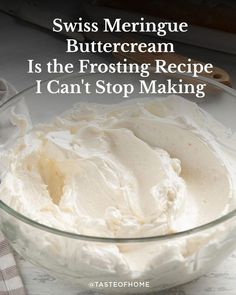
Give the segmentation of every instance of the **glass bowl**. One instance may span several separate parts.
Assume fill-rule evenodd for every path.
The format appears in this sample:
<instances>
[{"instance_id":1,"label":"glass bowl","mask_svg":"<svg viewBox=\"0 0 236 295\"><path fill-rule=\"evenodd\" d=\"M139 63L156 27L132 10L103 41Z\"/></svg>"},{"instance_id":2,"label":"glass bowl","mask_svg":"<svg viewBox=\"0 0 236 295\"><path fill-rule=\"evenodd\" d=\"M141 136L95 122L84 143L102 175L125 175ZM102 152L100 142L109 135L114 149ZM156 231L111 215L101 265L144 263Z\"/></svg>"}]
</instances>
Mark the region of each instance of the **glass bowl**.
<instances>
[{"instance_id":1,"label":"glass bowl","mask_svg":"<svg viewBox=\"0 0 236 295\"><path fill-rule=\"evenodd\" d=\"M199 277L207 272L220 262L236 248L236 209L229 213L207 223L181 232L158 236L144 237L109 238L105 237L81 235L52 228L34 221L19 213L0 200L0 228L13 248L23 257L38 266L42 267L52 274L69 281L73 284L83 288L95 289L107 294L116 293L124 294L153 292L165 289L188 282ZM83 101L111 104L134 98L142 95L134 92L129 98L123 98L122 93L114 94L69 94L49 94L47 87L48 80L42 84L42 94L36 94L35 86L25 90L1 105L0 110L1 136L0 141L0 147L3 151L14 145L19 135L15 127L8 124L6 114L13 109L23 113L30 117L33 126L39 123L48 121L72 107L76 102ZM236 91L226 86L209 79L201 77L197 78L179 74L170 78L174 81L180 78L184 80L191 80L195 83L206 83L206 97L197 99L193 94L186 94L182 96L197 103L219 121L234 132L236 131ZM65 75L56 79L63 83L75 83L84 78L92 83L100 79L122 83L132 82L134 85L141 78L137 75L120 75L90 74L80 75ZM118 251L125 253L135 253L136 257L143 257L132 265L132 270L123 267L122 261L115 261L109 250L114 248ZM165 83L166 75L155 75L154 78L160 83ZM233 154L235 153L234 146L220 142ZM147 97L163 97L168 95L158 95L154 94ZM152 75L146 79L154 79Z\"/></svg>"}]
</instances>

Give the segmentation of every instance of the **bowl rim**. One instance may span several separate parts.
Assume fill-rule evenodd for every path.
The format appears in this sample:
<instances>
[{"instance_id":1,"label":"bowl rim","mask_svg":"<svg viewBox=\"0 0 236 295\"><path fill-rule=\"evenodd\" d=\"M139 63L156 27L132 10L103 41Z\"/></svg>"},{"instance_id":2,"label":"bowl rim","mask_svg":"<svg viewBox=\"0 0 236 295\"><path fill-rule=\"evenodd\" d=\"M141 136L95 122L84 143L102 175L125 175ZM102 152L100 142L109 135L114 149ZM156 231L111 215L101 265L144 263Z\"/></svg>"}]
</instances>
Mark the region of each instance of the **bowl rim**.
<instances>
[{"instance_id":1,"label":"bowl rim","mask_svg":"<svg viewBox=\"0 0 236 295\"><path fill-rule=\"evenodd\" d=\"M226 214L221 216L218 218L199 226L186 230L165 235L157 235L153 236L122 238L104 237L88 235L84 235L62 230L48 226L44 224L38 222L18 212L9 206L0 199L0 208L8 214L24 223L46 232L64 237L71 238L71 239L89 241L104 243L134 243L171 240L178 238L192 235L206 230L214 227L222 223L231 219L236 216L236 209L233 210ZM182 73L176 73L175 76L184 76L199 80L205 82L223 90L236 99L236 90L225 85L212 79L206 77L200 76L193 78L190 74ZM32 85L19 92L4 102L0 106L0 113L22 98L23 95L27 93L27 92L36 88L36 84ZM84 74L72 73L73 74L55 75L58 80L68 79L66 78L81 76L88 76L100 74L101 73L88 73ZM45 79L41 84L43 86L53 78Z\"/></svg>"}]
</instances>

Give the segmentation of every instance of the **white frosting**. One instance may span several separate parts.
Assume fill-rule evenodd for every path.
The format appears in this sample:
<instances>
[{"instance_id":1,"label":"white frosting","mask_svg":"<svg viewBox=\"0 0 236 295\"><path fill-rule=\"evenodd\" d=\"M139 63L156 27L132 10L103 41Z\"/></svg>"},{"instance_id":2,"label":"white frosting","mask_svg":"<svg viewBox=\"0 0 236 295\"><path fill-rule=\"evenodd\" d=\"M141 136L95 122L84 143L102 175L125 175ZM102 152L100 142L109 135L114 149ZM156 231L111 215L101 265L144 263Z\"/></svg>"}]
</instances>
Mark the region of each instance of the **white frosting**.
<instances>
[{"instance_id":1,"label":"white frosting","mask_svg":"<svg viewBox=\"0 0 236 295\"><path fill-rule=\"evenodd\" d=\"M1 160L8 169L2 178L0 189L0 198L10 206L21 213L43 224L74 233L104 237L121 237L125 238L161 235L192 228L213 220L232 210L235 205L235 163L229 152L214 139L218 136L227 133L226 129L196 105L175 95L164 99L147 100L134 100L117 105L79 104L50 123L37 126L20 138L15 147L1 155ZM156 247L149 245L143 246L142 257L140 257L140 246L107 244L96 246L87 244L80 249L80 263L83 263L85 273L87 265L98 265L104 272L120 274L129 272L133 278L136 272L147 274L163 256L172 261L180 261L198 249L199 244L209 242L206 237L199 242L185 244L176 242L175 250L167 244ZM64 241L47 241L47 245L53 254L53 243L60 243L62 257L66 256ZM25 128L22 118L11 120ZM159 262L157 272L163 272ZM76 268L72 262L71 269Z\"/></svg>"}]
</instances>

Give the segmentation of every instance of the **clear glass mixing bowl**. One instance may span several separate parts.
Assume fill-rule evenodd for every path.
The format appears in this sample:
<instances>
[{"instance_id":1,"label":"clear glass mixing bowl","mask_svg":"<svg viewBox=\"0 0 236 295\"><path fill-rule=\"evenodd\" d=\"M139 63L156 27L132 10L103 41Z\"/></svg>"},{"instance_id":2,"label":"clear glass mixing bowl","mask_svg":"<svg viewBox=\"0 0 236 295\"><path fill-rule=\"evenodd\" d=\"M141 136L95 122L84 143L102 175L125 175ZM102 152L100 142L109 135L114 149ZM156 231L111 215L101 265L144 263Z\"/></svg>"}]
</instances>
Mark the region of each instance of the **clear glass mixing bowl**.
<instances>
[{"instance_id":1,"label":"clear glass mixing bowl","mask_svg":"<svg viewBox=\"0 0 236 295\"><path fill-rule=\"evenodd\" d=\"M125 294L138 292L143 293L157 291L188 282L206 273L221 261L236 248L236 209L226 215L208 223L186 231L162 236L131 238L122 238L118 239L93 236L80 235L63 231L40 224L20 214L0 200L0 228L14 249L26 259L52 273L84 288L92 288L108 294L117 293ZM16 95L0 107L0 143L1 149L7 149L15 143L18 133L13 125L6 124L7 118L6 114L13 108L30 116L33 125L50 120L73 106L76 102L83 101L102 103L115 103L126 100L119 94L115 95L107 94L101 95L97 94L79 95L48 94L46 81L42 86L42 95L35 94L35 87L30 88ZM188 99L196 101L199 105L227 127L236 132L236 92L230 88L207 78L191 78L187 76L180 75L172 77L173 81L180 78L207 84L206 98L200 99L196 98L192 95L182 95ZM142 262L137 261L132 267L132 271L122 269L118 262L112 269L107 268L104 261L100 261L100 252L109 251L109 247L113 247L122 252L135 251L136 257L142 257ZM131 82L135 84L140 77L136 75L113 75L89 74L84 76L78 75L69 75L58 78L63 83L75 83L82 79L92 82L102 79L109 81L124 83ZM156 74L155 78L161 84L167 77ZM226 147L233 153L235 153L233 145ZM130 98L141 96L135 92ZM112 256L108 256L107 266ZM91 259L95 253L96 259ZM154 79L151 75L148 79ZM90 257L89 253L94 253ZM113 281L113 285L108 284Z\"/></svg>"}]
</instances>

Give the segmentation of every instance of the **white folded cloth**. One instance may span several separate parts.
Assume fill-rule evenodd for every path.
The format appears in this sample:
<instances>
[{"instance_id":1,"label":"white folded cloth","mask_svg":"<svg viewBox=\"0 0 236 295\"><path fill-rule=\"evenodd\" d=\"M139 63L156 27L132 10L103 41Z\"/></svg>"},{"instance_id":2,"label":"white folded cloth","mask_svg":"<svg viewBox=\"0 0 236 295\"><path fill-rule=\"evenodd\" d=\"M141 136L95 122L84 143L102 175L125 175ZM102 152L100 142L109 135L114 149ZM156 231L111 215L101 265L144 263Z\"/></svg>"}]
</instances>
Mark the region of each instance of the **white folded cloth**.
<instances>
[{"instance_id":1,"label":"white folded cloth","mask_svg":"<svg viewBox=\"0 0 236 295\"><path fill-rule=\"evenodd\" d=\"M17 268L15 260L13 255L12 250L8 244L1 231L0 232L0 295L26 295L25 290ZM11 97L17 93L16 89L13 86L3 79L0 78L0 107L4 103ZM4 127L6 120L0 121L0 139L4 137L3 135ZM4 121L3 126L1 123ZM1 113L0 116L1 119ZM1 224L0 227L1 229Z\"/></svg>"},{"instance_id":2,"label":"white folded cloth","mask_svg":"<svg viewBox=\"0 0 236 295\"><path fill-rule=\"evenodd\" d=\"M0 295L26 295L25 290L22 281L20 277L12 251L2 233L0 231Z\"/></svg>"}]
</instances>

